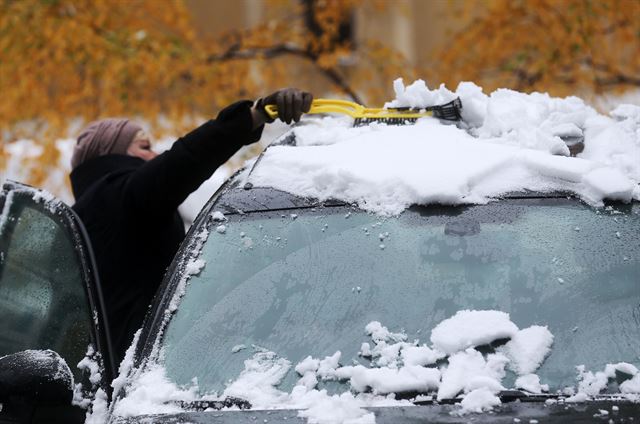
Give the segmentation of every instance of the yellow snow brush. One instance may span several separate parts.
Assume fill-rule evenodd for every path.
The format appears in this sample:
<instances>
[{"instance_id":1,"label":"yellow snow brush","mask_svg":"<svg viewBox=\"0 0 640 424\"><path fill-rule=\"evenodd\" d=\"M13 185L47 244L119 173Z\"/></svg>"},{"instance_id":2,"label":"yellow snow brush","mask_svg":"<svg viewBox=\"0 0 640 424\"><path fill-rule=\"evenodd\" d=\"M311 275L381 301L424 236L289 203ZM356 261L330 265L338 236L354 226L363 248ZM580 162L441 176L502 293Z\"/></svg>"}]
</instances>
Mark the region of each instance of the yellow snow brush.
<instances>
[{"instance_id":1,"label":"yellow snow brush","mask_svg":"<svg viewBox=\"0 0 640 424\"><path fill-rule=\"evenodd\" d=\"M423 108L412 108L408 107L392 108L368 108L357 103L345 100L327 99L314 99L308 114L323 114L332 113L348 115L354 119L354 126L359 126L368 124L374 122L380 122L393 125L401 125L415 122L420 118L429 116L446 120L456 121L461 119L461 113L462 105L460 99L457 98L452 101L442 105L436 105ZM265 110L269 117L273 119L278 118L278 110L276 105L266 105Z\"/></svg>"}]
</instances>

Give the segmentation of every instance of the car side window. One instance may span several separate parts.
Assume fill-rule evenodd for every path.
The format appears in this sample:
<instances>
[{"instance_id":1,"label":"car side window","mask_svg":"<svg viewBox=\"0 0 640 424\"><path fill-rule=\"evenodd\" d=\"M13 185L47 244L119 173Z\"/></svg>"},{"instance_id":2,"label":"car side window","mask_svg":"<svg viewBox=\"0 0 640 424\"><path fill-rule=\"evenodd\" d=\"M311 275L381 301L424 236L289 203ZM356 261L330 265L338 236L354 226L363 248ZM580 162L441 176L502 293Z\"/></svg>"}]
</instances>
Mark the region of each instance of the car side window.
<instances>
[{"instance_id":1,"label":"car side window","mask_svg":"<svg viewBox=\"0 0 640 424\"><path fill-rule=\"evenodd\" d=\"M46 204L35 202L28 196L10 195L6 200L0 223L0 356L30 349L51 349L63 357L73 372L76 379L80 379L81 373L75 365L83 358L91 339L91 314L85 290L80 260L70 234L65 228L61 216L47 209Z\"/></svg>"}]
</instances>

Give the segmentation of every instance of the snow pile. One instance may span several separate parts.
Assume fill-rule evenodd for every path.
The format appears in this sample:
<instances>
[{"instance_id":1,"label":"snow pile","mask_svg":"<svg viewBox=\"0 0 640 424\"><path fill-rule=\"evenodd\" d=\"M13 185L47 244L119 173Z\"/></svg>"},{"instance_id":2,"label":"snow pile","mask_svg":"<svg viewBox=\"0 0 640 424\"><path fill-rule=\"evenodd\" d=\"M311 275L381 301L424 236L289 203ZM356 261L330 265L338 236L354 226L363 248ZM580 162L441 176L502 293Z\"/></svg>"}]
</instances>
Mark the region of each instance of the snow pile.
<instances>
[{"instance_id":1,"label":"snow pile","mask_svg":"<svg viewBox=\"0 0 640 424\"><path fill-rule=\"evenodd\" d=\"M182 409L179 404L172 401L191 401L196 399L197 385L187 389L181 389L168 380L162 367L158 365L152 366L137 378L133 379L131 385L127 387L127 396L122 399L115 404L114 414L117 416L127 416L147 414L154 414L173 413L180 412Z\"/></svg>"},{"instance_id":2,"label":"snow pile","mask_svg":"<svg viewBox=\"0 0 640 424\"><path fill-rule=\"evenodd\" d=\"M108 413L109 407L108 401L108 397L105 391L100 387L96 392L95 396L92 402L91 408L91 412L87 413L85 421L85 424L103 424L107 422Z\"/></svg>"},{"instance_id":3,"label":"snow pile","mask_svg":"<svg viewBox=\"0 0 640 424\"><path fill-rule=\"evenodd\" d=\"M209 235L209 231L204 227L190 240L189 247L189 255L183 258L179 266L183 267L184 271L180 280L177 285L175 294L164 314L165 316L164 321L167 322L170 317L177 309L180 301L185 292L188 280L194 275L199 274L201 270L206 266L206 261L200 258L200 253Z\"/></svg>"},{"instance_id":4,"label":"snow pile","mask_svg":"<svg viewBox=\"0 0 640 424\"><path fill-rule=\"evenodd\" d=\"M489 354L486 357L472 347L462 352L458 352L452 355L448 359L449 364L442 374L442 381L437 394L438 400L448 399L453 398L461 392L467 393L479 388L486 388L496 393L505 388L501 385L501 380L505 374L505 366L509 361L503 354Z\"/></svg>"},{"instance_id":5,"label":"snow pile","mask_svg":"<svg viewBox=\"0 0 640 424\"><path fill-rule=\"evenodd\" d=\"M299 416L307 418L309 424L333 424L337 423L354 424L375 424L375 415L361 408L356 399L351 393L346 392L338 396L322 396L317 402L313 404L307 409L300 412Z\"/></svg>"},{"instance_id":6,"label":"snow pile","mask_svg":"<svg viewBox=\"0 0 640 424\"><path fill-rule=\"evenodd\" d=\"M586 370L584 365L580 365L576 367L578 374L578 378L580 381L578 385L578 394L575 396L586 397L592 397L597 395L606 389L610 380L616 378L616 372L626 376L626 380L621 383L619 389L622 394L640 394L640 372L634 365L622 362L615 364L607 364L604 371L598 371L594 373Z\"/></svg>"},{"instance_id":7,"label":"snow pile","mask_svg":"<svg viewBox=\"0 0 640 424\"><path fill-rule=\"evenodd\" d=\"M431 335L431 341L436 348L448 354L454 353L465 349L468 347L487 344L494 340L513 337L518 331L517 326L511 322L507 313L495 311L478 311L462 310L452 317L443 321L434 328Z\"/></svg>"},{"instance_id":8,"label":"snow pile","mask_svg":"<svg viewBox=\"0 0 640 424\"><path fill-rule=\"evenodd\" d=\"M222 212L218 211L214 211L211 215L211 219L214 221L223 222L227 220L227 219Z\"/></svg>"},{"instance_id":9,"label":"snow pile","mask_svg":"<svg viewBox=\"0 0 640 424\"><path fill-rule=\"evenodd\" d=\"M624 382L620 385L620 389L621 393L630 394L640 394L640 374L635 374L634 377Z\"/></svg>"},{"instance_id":10,"label":"snow pile","mask_svg":"<svg viewBox=\"0 0 640 424\"><path fill-rule=\"evenodd\" d=\"M114 395L118 395L120 391L124 389L126 385L130 383L130 375L133 369L134 361L134 355L136 347L138 343L141 332L141 328L135 332L131 345L126 349L125 355L118 368L118 376L112 381L111 385L113 389Z\"/></svg>"},{"instance_id":11,"label":"snow pile","mask_svg":"<svg viewBox=\"0 0 640 424\"><path fill-rule=\"evenodd\" d=\"M127 350L124 358L119 365L118 376L112 381L113 397L122 397L113 406L112 412L114 416L130 416L168 412L179 412L182 408L167 403L174 399L187 400L195 400L194 390L182 390L167 379L163 368L154 364L142 372L134 367L134 354L141 332L140 328L134 335L132 343ZM94 405L95 422L106 422L108 417L103 409L97 411L105 414L102 416L96 413Z\"/></svg>"},{"instance_id":12,"label":"snow pile","mask_svg":"<svg viewBox=\"0 0 640 424\"><path fill-rule=\"evenodd\" d=\"M493 393L495 392L483 387L474 390L468 393L461 402L461 414L471 412L479 413L492 410L493 407L501 404L500 399Z\"/></svg>"},{"instance_id":13,"label":"snow pile","mask_svg":"<svg viewBox=\"0 0 640 424\"><path fill-rule=\"evenodd\" d=\"M590 100L594 106L600 110L612 110L619 105L626 104L636 105L640 106L640 89L634 89L636 90L631 90L621 93L604 93Z\"/></svg>"},{"instance_id":14,"label":"snow pile","mask_svg":"<svg viewBox=\"0 0 640 424\"><path fill-rule=\"evenodd\" d=\"M162 366L155 363L137 375L131 369L131 352L127 352L119 378L113 383L117 393L126 384L127 395L115 404L115 416L129 417L134 415L181 411L180 403L196 400L221 400L231 397L249 401L254 409L295 409L310 423L340 423L369 424L375 422L375 416L366 407L412 405L407 400L396 400L396 394L414 392L433 395L438 400L458 398L459 402L452 413L459 414L486 412L501 404L497 393L505 389L503 383L508 367L517 374L515 388L538 394L549 390L535 372L550 351L553 337L546 327L536 325L521 330L511 321L508 314L500 311L474 311L464 310L435 326L430 335L431 346L420 344L419 339L408 343L406 333L394 333L377 321L370 322L364 329L371 341L362 344L360 355L368 364L341 365L342 353L338 351L322 359L308 356L295 365L271 351L255 346L253 355L244 361L244 369L236 379L229 382L223 393L200 395L195 377L190 387L178 387L168 379ZM604 371L593 374L579 367L578 395L568 399L580 402L600 393L617 373L626 374L627 379L620 387L621 393L640 393L637 368L632 363L609 364ZM300 378L289 393L278 388L292 368ZM332 394L318 386L324 382L342 382L344 389L342 393ZM509 342L487 354L476 348L509 338Z\"/></svg>"},{"instance_id":15,"label":"snow pile","mask_svg":"<svg viewBox=\"0 0 640 424\"><path fill-rule=\"evenodd\" d=\"M198 275L205 266L206 265L206 261L200 258L201 259L195 259L187 263L185 267L185 274L190 275Z\"/></svg>"},{"instance_id":16,"label":"snow pile","mask_svg":"<svg viewBox=\"0 0 640 424\"><path fill-rule=\"evenodd\" d=\"M546 326L534 326L519 331L514 334L509 342L501 349L510 359L510 368L520 375L527 375L534 372L542 363L544 359L550 352L553 341L553 336Z\"/></svg>"},{"instance_id":17,"label":"snow pile","mask_svg":"<svg viewBox=\"0 0 640 424\"><path fill-rule=\"evenodd\" d=\"M395 81L396 99L386 105L420 107L443 103L460 96L463 106L463 121L456 126L425 118L410 126L389 126L382 124L351 128L351 121L343 118L317 119L295 129L297 146L274 146L268 149L248 179L254 186L270 186L299 195L325 200L332 198L356 203L364 209L387 215L397 214L412 204L442 203L446 204L483 203L509 192L527 190L543 192L571 191L593 205L601 205L604 199L628 201L640 198L640 107L631 105L619 106L609 117L599 114L577 97L561 99L538 93L526 94L500 88L488 96L474 83L461 83L455 93L443 87L430 91L421 80L407 87ZM584 140L584 151L570 158L568 145Z\"/></svg>"},{"instance_id":18,"label":"snow pile","mask_svg":"<svg viewBox=\"0 0 640 424\"><path fill-rule=\"evenodd\" d=\"M194 222L198 214L202 208L211 197L231 174L233 169L229 166L222 166L217 169L211 177L201 184L197 190L191 193L179 207L178 210L186 225L188 227Z\"/></svg>"},{"instance_id":19,"label":"snow pile","mask_svg":"<svg viewBox=\"0 0 640 424\"><path fill-rule=\"evenodd\" d=\"M95 406L95 391L102 379L102 372L100 364L101 359L99 353L95 351L93 345L89 344L84 358L77 364L77 368L87 375L92 387L89 392L83 391L83 386L80 382L75 384L72 404L76 405L86 410L93 403Z\"/></svg>"},{"instance_id":20,"label":"snow pile","mask_svg":"<svg viewBox=\"0 0 640 424\"><path fill-rule=\"evenodd\" d=\"M224 393L225 396L235 397L249 400L252 404L252 406L258 409L267 408L271 405L285 403L287 400L287 394L275 388L284 378L290 368L291 364L287 359L280 358L273 352L260 350L249 359L245 361L245 368L237 379L229 384Z\"/></svg>"},{"instance_id":21,"label":"snow pile","mask_svg":"<svg viewBox=\"0 0 640 424\"><path fill-rule=\"evenodd\" d=\"M2 211L0 214L0 232L4 232L4 228L7 223L10 216L11 209L13 202L14 192L9 192L6 197Z\"/></svg>"},{"instance_id":22,"label":"snow pile","mask_svg":"<svg viewBox=\"0 0 640 424\"><path fill-rule=\"evenodd\" d=\"M539 376L535 374L527 374L521 376L517 378L515 382L515 386L517 389L521 389L531 393L538 394L549 391L549 386L545 384L541 384Z\"/></svg>"}]
</instances>

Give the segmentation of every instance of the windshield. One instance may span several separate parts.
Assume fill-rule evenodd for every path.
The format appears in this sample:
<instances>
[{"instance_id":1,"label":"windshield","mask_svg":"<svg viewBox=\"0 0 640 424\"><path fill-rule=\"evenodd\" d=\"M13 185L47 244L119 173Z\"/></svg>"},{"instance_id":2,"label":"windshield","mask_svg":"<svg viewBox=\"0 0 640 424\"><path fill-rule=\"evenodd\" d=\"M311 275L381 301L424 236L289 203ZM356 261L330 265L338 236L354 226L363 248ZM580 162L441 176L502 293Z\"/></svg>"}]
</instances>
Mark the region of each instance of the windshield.
<instances>
[{"instance_id":1,"label":"windshield","mask_svg":"<svg viewBox=\"0 0 640 424\"><path fill-rule=\"evenodd\" d=\"M576 365L600 371L608 363L625 361L639 366L640 340L640 217L637 205L624 211L595 209L568 199L514 199L477 206L413 208L394 218L383 218L344 206L228 216L224 233L212 230L200 256L207 263L198 275L192 277L185 294L163 337L164 363L168 378L177 384L189 384L195 376L201 392L220 392L245 369L245 361L261 348L297 364L309 355L322 358L341 351L341 365L368 362L362 354L362 342L372 342L363 329L376 320L393 332L405 333L408 341L430 344L431 329L460 310L494 310L509 313L511 321L521 329L536 325L547 326L554 337L551 352L536 373L552 392L576 384ZM291 387L299 376L290 368L280 387ZM510 388L516 375L509 370L502 384Z\"/></svg>"}]
</instances>

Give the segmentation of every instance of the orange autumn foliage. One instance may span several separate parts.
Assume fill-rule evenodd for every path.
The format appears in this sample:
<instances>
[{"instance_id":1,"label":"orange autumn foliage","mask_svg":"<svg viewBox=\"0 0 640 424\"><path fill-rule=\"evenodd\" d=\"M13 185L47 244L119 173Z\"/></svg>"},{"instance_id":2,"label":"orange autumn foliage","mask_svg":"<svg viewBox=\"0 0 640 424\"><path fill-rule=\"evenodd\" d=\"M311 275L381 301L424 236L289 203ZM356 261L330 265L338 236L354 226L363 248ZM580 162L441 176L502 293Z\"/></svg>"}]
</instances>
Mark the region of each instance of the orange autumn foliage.
<instances>
[{"instance_id":1,"label":"orange autumn foliage","mask_svg":"<svg viewBox=\"0 0 640 424\"><path fill-rule=\"evenodd\" d=\"M32 167L30 183L37 185L46 177L48 168L57 166L57 152L52 140L66 136L70 124L111 116L125 116L145 119L154 125L155 135L161 135L163 123L166 131L174 134L191 129L198 119L213 115L222 107L240 98L255 98L283 86L300 85L311 79L324 79L333 91L360 100L364 98L378 100L387 81L401 72L407 73L406 61L397 53L381 44L365 40L357 46L341 33L356 7L371 7L382 12L386 2L357 0L267 0L268 10L274 15L264 23L245 30L230 31L211 40L196 35L185 2L178 0L0 0L0 123L4 142L23 137L33 138L44 147L42 155L24 166ZM0 168L4 159L0 152Z\"/></svg>"},{"instance_id":2,"label":"orange autumn foliage","mask_svg":"<svg viewBox=\"0 0 640 424\"><path fill-rule=\"evenodd\" d=\"M503 86L522 91L543 91L560 96L574 94L589 96L612 91L619 92L640 87L640 0L489 0L482 2L467 0L462 9L452 13L462 18L464 10L473 15L463 29L454 35L451 42L439 54L429 75L455 87L460 80L474 81L489 91Z\"/></svg>"},{"instance_id":3,"label":"orange autumn foliage","mask_svg":"<svg viewBox=\"0 0 640 424\"><path fill-rule=\"evenodd\" d=\"M184 3L179 1L136 0L126 1L92 0L0 0L3 12L0 16L0 50L1 54L0 83L3 99L0 105L0 125L18 132L34 129L12 126L25 121L58 129L59 124L78 118L91 119L108 115L135 115L149 119L164 115L174 122L199 114L209 115L239 97L254 97L264 93L263 87L280 87L292 76L290 69L274 60L288 55L301 57L330 76L337 88L354 97L366 92L366 84L352 83L342 72L341 60L354 57L354 46L335 40L341 24L363 0L334 0L310 2L319 31L313 34L303 22L304 2L273 0L273 7L286 8L296 19L273 20L245 31L229 32L214 40L197 38ZM366 42L357 50L365 52L361 60L370 60L381 69L397 71L403 67L402 58L382 46ZM261 69L258 78L250 75L250 65L256 61Z\"/></svg>"}]
</instances>

